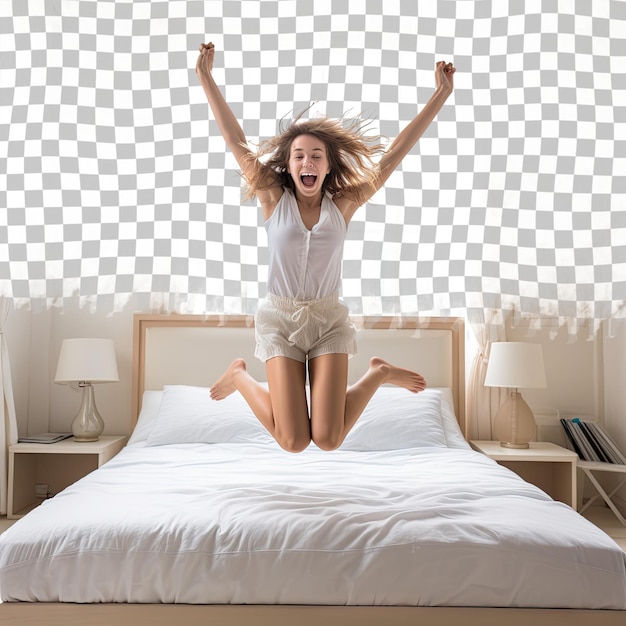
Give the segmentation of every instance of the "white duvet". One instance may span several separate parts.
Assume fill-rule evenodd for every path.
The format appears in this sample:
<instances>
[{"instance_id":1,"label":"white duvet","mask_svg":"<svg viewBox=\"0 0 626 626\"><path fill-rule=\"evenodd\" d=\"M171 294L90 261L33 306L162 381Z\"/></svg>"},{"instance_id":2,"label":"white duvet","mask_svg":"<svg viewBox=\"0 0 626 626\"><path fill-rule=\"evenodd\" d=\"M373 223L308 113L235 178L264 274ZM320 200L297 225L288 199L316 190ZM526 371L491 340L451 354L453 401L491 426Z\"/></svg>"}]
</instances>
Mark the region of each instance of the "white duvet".
<instances>
[{"instance_id":1,"label":"white duvet","mask_svg":"<svg viewBox=\"0 0 626 626\"><path fill-rule=\"evenodd\" d=\"M109 463L38 507L0 536L0 597L3 601L201 603L499 606L612 609L626 609L626 556L608 536L570 509L484 456L465 448L427 448L373 452L344 451L324 452L312 447L297 455L284 452L275 444L195 444L143 447L130 445Z\"/></svg>"}]
</instances>

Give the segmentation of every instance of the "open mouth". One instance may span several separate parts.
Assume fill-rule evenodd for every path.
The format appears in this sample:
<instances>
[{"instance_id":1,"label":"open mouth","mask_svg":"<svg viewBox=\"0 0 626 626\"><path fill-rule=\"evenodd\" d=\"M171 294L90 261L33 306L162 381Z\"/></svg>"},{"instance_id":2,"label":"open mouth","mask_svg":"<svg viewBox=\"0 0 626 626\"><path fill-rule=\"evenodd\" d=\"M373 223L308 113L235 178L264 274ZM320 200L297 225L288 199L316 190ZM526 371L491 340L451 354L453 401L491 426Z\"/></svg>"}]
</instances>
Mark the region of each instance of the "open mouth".
<instances>
[{"instance_id":1,"label":"open mouth","mask_svg":"<svg viewBox=\"0 0 626 626\"><path fill-rule=\"evenodd\" d=\"M307 187L312 187L314 186L317 179L317 176L313 174L302 174L301 177L302 184Z\"/></svg>"}]
</instances>

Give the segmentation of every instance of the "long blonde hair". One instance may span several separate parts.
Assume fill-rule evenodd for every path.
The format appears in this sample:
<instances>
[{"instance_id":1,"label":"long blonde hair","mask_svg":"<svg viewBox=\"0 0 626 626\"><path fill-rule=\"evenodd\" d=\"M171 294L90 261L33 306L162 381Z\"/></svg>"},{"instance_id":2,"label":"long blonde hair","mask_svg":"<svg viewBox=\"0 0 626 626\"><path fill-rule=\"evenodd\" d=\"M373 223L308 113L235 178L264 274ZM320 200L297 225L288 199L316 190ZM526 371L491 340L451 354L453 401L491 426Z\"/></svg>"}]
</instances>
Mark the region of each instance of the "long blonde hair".
<instances>
[{"instance_id":1,"label":"long blonde hair","mask_svg":"<svg viewBox=\"0 0 626 626\"><path fill-rule=\"evenodd\" d=\"M357 201L362 204L367 198L359 197L358 189L361 185L368 184L374 185L378 177L378 169L372 158L385 151L379 135L366 135L365 131L369 123L359 118L349 120L324 117L309 119L301 119L305 111L285 126L281 124L279 135L261 142L256 153L251 153L250 158L253 162L252 176L248 175L245 188L245 199L253 198L258 191L271 187L277 184L295 191L295 186L288 169L291 145L295 138L301 135L312 135L325 144L330 168L330 172L325 179L323 189L333 195L348 191L357 194Z\"/></svg>"}]
</instances>

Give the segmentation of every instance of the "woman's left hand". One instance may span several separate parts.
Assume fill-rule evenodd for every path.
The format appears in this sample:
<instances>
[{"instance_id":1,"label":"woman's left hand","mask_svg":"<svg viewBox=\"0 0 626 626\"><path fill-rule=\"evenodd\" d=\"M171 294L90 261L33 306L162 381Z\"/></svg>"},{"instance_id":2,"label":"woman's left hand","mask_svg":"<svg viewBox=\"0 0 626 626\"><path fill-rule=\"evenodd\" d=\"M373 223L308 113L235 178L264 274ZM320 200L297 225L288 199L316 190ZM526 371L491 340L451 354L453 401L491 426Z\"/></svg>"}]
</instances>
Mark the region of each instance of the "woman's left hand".
<instances>
[{"instance_id":1,"label":"woman's left hand","mask_svg":"<svg viewBox=\"0 0 626 626\"><path fill-rule=\"evenodd\" d=\"M453 76L456 70L456 69L451 62L440 61L436 65L435 76L437 89L441 89L449 95L453 90Z\"/></svg>"}]
</instances>

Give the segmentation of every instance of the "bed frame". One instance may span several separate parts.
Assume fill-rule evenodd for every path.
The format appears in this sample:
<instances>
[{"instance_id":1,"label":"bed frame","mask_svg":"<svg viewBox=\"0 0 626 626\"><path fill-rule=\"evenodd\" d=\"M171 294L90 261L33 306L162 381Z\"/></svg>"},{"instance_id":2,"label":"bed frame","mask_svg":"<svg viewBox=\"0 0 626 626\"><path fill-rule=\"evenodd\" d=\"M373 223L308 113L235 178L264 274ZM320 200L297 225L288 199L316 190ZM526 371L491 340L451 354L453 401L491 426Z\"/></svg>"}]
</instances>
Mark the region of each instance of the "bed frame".
<instances>
[{"instance_id":1,"label":"bed frame","mask_svg":"<svg viewBox=\"0 0 626 626\"><path fill-rule=\"evenodd\" d=\"M559 626L623 626L626 622L626 611L460 607L383 607L337 606L86 604L41 603L8 603L0 605L0 623L15 626L67 626L100 625L133 626L137 624L195 626L205 625L226 626L276 626L296 624L300 626L378 626L383 623L392 626L502 626ZM133 380L131 430L135 426L144 390L160 389L164 383L209 386L235 356L245 357L252 376L264 379L264 366L252 356L254 341L253 317L247 316L136 315L134 319ZM467 432L465 420L464 325L462 318L379 318L354 318L358 330L359 354L351 358L349 378L354 380L364 372L371 356L377 355L421 372L431 387L444 386L452 388L456 412L462 431Z\"/></svg>"}]
</instances>

